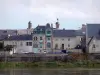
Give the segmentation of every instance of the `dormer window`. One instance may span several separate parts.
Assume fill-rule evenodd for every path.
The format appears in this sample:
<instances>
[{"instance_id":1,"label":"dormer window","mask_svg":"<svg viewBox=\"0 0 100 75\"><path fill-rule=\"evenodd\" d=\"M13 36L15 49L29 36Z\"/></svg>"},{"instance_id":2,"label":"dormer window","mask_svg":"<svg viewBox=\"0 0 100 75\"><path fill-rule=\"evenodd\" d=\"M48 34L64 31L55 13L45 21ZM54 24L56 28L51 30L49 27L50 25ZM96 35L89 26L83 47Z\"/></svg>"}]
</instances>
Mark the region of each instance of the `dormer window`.
<instances>
[{"instance_id":1,"label":"dormer window","mask_svg":"<svg viewBox=\"0 0 100 75\"><path fill-rule=\"evenodd\" d=\"M47 31L47 34L51 34L51 31Z\"/></svg>"},{"instance_id":2,"label":"dormer window","mask_svg":"<svg viewBox=\"0 0 100 75\"><path fill-rule=\"evenodd\" d=\"M42 29L39 30L42 31Z\"/></svg>"},{"instance_id":3,"label":"dormer window","mask_svg":"<svg viewBox=\"0 0 100 75\"><path fill-rule=\"evenodd\" d=\"M96 48L95 45L96 44L93 44L93 48Z\"/></svg>"}]
</instances>

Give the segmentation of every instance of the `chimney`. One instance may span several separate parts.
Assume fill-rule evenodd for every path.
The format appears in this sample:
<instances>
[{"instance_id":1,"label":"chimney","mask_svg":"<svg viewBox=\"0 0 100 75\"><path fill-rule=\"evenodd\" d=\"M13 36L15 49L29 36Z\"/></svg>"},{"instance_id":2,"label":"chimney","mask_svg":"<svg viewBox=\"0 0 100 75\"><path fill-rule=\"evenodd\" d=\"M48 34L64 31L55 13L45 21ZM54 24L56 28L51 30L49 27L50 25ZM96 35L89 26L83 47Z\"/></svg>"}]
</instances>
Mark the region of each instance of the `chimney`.
<instances>
[{"instance_id":1,"label":"chimney","mask_svg":"<svg viewBox=\"0 0 100 75\"><path fill-rule=\"evenodd\" d=\"M30 20L28 23L28 29L31 29L32 28L32 24Z\"/></svg>"},{"instance_id":2,"label":"chimney","mask_svg":"<svg viewBox=\"0 0 100 75\"><path fill-rule=\"evenodd\" d=\"M84 24L82 24L82 32L86 32L86 25Z\"/></svg>"},{"instance_id":3,"label":"chimney","mask_svg":"<svg viewBox=\"0 0 100 75\"><path fill-rule=\"evenodd\" d=\"M58 21L59 21L57 17L56 28L57 29L59 29L59 25L60 25Z\"/></svg>"},{"instance_id":4,"label":"chimney","mask_svg":"<svg viewBox=\"0 0 100 75\"><path fill-rule=\"evenodd\" d=\"M53 24L51 22L51 28L53 28Z\"/></svg>"}]
</instances>

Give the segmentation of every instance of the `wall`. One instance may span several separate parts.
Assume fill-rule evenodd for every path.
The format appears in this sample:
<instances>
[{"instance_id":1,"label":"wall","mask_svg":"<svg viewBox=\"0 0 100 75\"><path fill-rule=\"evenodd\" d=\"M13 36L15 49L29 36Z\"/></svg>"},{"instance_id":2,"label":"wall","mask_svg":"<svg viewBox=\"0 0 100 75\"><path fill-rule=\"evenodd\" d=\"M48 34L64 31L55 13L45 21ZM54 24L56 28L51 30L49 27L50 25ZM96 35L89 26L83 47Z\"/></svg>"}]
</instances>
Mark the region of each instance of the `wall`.
<instances>
[{"instance_id":1,"label":"wall","mask_svg":"<svg viewBox=\"0 0 100 75\"><path fill-rule=\"evenodd\" d=\"M80 44L80 38L78 37L54 37L53 40L53 48L55 48L55 44L58 44L58 49L61 49L61 45L64 44L64 46L65 44L64 49L69 48L75 48L76 46L76 45ZM68 44L70 44L70 47L68 47ZM70 41L67 40L70 38ZM64 40L63 41L63 39L64 39Z\"/></svg>"},{"instance_id":2,"label":"wall","mask_svg":"<svg viewBox=\"0 0 100 75\"><path fill-rule=\"evenodd\" d=\"M94 38L90 44L89 47L89 53L100 53L100 40L98 40ZM93 48L93 44L95 44L95 48Z\"/></svg>"},{"instance_id":3,"label":"wall","mask_svg":"<svg viewBox=\"0 0 100 75\"><path fill-rule=\"evenodd\" d=\"M34 52L32 50L32 46L26 46L26 42L32 42L30 39L29 41L23 40L25 41L4 41L4 46L9 45L16 45L16 47L14 47L14 51L15 53L19 53L20 51L20 53L27 52ZM22 46L21 47L21 42L22 42Z\"/></svg>"},{"instance_id":4,"label":"wall","mask_svg":"<svg viewBox=\"0 0 100 75\"><path fill-rule=\"evenodd\" d=\"M44 51L42 50L46 48L45 44L46 46L45 41L46 43L45 39L45 35L43 34L34 34L33 39L33 44L37 44L39 46L37 48L33 47L33 51L36 53L40 53ZM34 40L34 36L35 37L39 38L36 40ZM40 48L40 43L42 43L42 48ZM42 37L42 40L40 40L40 37ZM40 52L40 50L41 50L41 51Z\"/></svg>"}]
</instances>

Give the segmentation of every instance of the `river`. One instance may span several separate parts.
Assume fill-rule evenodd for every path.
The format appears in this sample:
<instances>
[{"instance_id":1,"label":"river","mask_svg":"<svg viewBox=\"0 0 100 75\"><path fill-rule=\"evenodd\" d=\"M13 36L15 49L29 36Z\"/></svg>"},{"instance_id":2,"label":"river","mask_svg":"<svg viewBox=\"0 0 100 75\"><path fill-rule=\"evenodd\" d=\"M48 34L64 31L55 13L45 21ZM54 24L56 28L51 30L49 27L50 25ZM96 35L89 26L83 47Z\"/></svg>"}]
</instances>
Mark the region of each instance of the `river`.
<instances>
[{"instance_id":1,"label":"river","mask_svg":"<svg viewBox=\"0 0 100 75\"><path fill-rule=\"evenodd\" d=\"M0 75L100 75L100 70L74 70L76 69L73 70L69 69L71 70L61 69L56 69L52 70L54 69L48 70L37 70L33 69L35 70L29 69L31 70L27 69L17 69L15 70L11 69L9 70L0 70Z\"/></svg>"}]
</instances>

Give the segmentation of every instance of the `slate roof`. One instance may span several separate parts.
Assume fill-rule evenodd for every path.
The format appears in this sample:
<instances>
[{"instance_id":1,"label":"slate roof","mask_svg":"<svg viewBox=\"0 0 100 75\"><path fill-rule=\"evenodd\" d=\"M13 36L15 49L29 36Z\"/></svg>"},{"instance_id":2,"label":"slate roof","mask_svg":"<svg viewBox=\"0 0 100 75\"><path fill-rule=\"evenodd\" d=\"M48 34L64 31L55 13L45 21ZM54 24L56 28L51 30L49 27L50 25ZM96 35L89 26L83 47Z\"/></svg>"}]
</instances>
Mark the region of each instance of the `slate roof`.
<instances>
[{"instance_id":1,"label":"slate roof","mask_svg":"<svg viewBox=\"0 0 100 75\"><path fill-rule=\"evenodd\" d=\"M8 30L0 30L0 40L2 40L8 36L9 34L12 35L17 35L17 30L10 30L6 29Z\"/></svg>"},{"instance_id":2,"label":"slate roof","mask_svg":"<svg viewBox=\"0 0 100 75\"><path fill-rule=\"evenodd\" d=\"M0 35L6 35L10 34L11 35L16 35L17 34L17 30L0 30Z\"/></svg>"},{"instance_id":3,"label":"slate roof","mask_svg":"<svg viewBox=\"0 0 100 75\"><path fill-rule=\"evenodd\" d=\"M99 36L100 30L100 24L87 24L87 30L86 28L88 37L93 37L91 36L99 37L100 35Z\"/></svg>"},{"instance_id":4,"label":"slate roof","mask_svg":"<svg viewBox=\"0 0 100 75\"><path fill-rule=\"evenodd\" d=\"M84 36L86 34L83 34L82 30L75 30L76 32L76 36Z\"/></svg>"},{"instance_id":5,"label":"slate roof","mask_svg":"<svg viewBox=\"0 0 100 75\"><path fill-rule=\"evenodd\" d=\"M18 40L16 41L21 40L32 40L32 35L17 35L13 36L8 37L10 38L6 38L3 40Z\"/></svg>"},{"instance_id":6,"label":"slate roof","mask_svg":"<svg viewBox=\"0 0 100 75\"><path fill-rule=\"evenodd\" d=\"M74 30L53 30L53 36L56 37L75 37L76 35L76 31Z\"/></svg>"},{"instance_id":7,"label":"slate roof","mask_svg":"<svg viewBox=\"0 0 100 75\"><path fill-rule=\"evenodd\" d=\"M39 25L35 28L38 29L46 30L47 28L51 28L50 24L48 23L45 25Z\"/></svg>"},{"instance_id":8,"label":"slate roof","mask_svg":"<svg viewBox=\"0 0 100 75\"><path fill-rule=\"evenodd\" d=\"M39 26L35 27L38 29L42 29L45 30L46 28L46 26Z\"/></svg>"}]
</instances>

